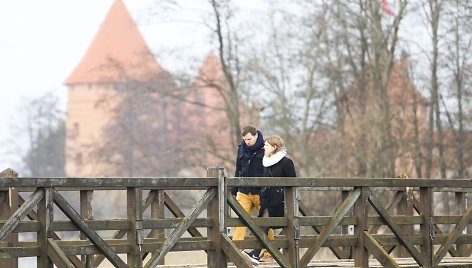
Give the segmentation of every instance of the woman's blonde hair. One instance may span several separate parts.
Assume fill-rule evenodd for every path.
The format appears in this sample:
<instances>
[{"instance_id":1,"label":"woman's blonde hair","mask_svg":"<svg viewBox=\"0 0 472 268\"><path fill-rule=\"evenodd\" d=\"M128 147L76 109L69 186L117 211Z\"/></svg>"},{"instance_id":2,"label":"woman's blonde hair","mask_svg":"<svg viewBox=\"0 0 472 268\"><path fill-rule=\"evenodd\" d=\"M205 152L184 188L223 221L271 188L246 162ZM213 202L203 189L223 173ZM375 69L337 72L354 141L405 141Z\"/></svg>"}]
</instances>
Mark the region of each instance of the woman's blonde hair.
<instances>
[{"instance_id":1,"label":"woman's blonde hair","mask_svg":"<svg viewBox=\"0 0 472 268\"><path fill-rule=\"evenodd\" d=\"M270 136L266 137L265 141L269 143L272 146L276 147L276 153L280 148L284 147L284 141L281 137L277 135L272 135L274 136Z\"/></svg>"}]
</instances>

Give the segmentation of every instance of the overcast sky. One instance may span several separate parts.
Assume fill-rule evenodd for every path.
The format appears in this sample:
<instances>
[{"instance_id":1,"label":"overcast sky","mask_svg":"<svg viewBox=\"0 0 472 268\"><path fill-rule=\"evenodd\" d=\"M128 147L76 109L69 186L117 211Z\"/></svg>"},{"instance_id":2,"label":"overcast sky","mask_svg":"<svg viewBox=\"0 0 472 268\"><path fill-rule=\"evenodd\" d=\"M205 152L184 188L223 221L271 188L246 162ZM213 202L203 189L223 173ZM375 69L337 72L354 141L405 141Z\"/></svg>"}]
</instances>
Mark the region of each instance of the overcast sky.
<instances>
[{"instance_id":1,"label":"overcast sky","mask_svg":"<svg viewBox=\"0 0 472 268\"><path fill-rule=\"evenodd\" d=\"M0 164L0 170L10 167L15 167L17 157L12 157L4 151L12 143L11 138L19 136L11 131L22 122L20 107L26 98L32 98L43 95L48 92L52 92L60 97L64 107L67 96L67 90L63 83L82 58L104 19L114 0L52 0L44 1L22 0L13 1L2 1L0 5L0 80L2 107L0 115L0 123L3 131L0 131ZM176 50L187 47L191 44L200 50L201 58L206 52L203 44L209 42L203 37L196 37L197 29L203 26L192 22L192 17L201 15L201 5L197 7L199 1L183 1L188 5L194 5L186 8L186 13L180 13L171 18L165 17L163 11L156 10L156 0L141 0L137 1L123 0L151 49L157 53L167 53L172 46ZM158 56L158 60L164 68L172 71L172 58ZM182 57L192 49L176 53ZM161 19L155 17L163 15Z\"/></svg>"}]
</instances>

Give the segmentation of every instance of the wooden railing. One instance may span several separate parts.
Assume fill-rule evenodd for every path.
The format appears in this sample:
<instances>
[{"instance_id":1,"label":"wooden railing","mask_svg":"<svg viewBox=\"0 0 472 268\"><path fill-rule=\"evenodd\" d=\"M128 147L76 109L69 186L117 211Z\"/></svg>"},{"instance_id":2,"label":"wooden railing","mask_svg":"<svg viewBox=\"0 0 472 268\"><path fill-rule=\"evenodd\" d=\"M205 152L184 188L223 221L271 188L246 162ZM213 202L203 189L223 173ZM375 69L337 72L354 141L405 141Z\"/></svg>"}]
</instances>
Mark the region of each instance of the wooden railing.
<instances>
[{"instance_id":1,"label":"wooden railing","mask_svg":"<svg viewBox=\"0 0 472 268\"><path fill-rule=\"evenodd\" d=\"M356 267L369 267L369 260L376 259L383 267L399 267L396 257L410 257L418 266L433 267L439 266L445 255L449 258L469 257L472 238L467 231L472 215L472 208L467 202L472 186L472 180L331 178L257 178L245 179L225 177L223 168L208 168L208 176L195 178L19 178L15 172L8 170L1 173L0 184L1 211L0 216L0 267L18 267L18 258L37 257L37 267L98 267L105 258L116 267L156 267L164 263L164 258L170 251L204 251L207 255L207 266L217 268L228 267L228 261L239 267L252 267L251 263L241 254L241 249L267 248L280 267L309 267L310 263L322 248L329 249L335 259L352 259ZM227 189L234 186L276 186L285 185L286 205L284 218L254 218L247 214ZM94 219L92 199L96 190L126 191L126 219ZM200 199L188 210L182 210L168 195L169 190L199 193ZM310 215L310 211L319 211L315 208L322 200L305 201L323 193L323 199L329 198L338 199L326 215ZM232 241L226 230L235 226L248 226L253 235L242 241ZM455 197L453 209L446 211L435 201L435 197L445 194ZM283 227L283 233L271 242L259 226ZM65 192L79 192L78 206ZM37 233L31 241L17 238L28 233ZM75 238L61 239L63 233L81 233ZM65 219L54 218L58 209L64 214ZM165 208L174 216L166 217Z\"/></svg>"}]
</instances>

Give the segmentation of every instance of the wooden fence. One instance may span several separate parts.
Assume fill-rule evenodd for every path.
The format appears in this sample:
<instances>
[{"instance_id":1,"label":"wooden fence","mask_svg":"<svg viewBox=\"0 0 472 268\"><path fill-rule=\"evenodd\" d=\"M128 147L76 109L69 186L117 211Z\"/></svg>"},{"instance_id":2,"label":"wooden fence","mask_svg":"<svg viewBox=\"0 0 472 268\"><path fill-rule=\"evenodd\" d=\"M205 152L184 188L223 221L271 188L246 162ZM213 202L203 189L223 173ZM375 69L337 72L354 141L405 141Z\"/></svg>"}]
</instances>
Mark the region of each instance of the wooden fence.
<instances>
[{"instance_id":1,"label":"wooden fence","mask_svg":"<svg viewBox=\"0 0 472 268\"><path fill-rule=\"evenodd\" d=\"M208 169L208 176L195 178L184 177L174 178L163 177L145 178L21 178L9 168L0 174L0 267L18 267L18 258L37 257L37 268L62 267L98 267L105 258L115 267L157 267L163 264L168 252L197 251L206 252L208 268L225 268L230 261L237 267L253 267L241 253L241 249L266 248L272 255L280 267L308 267L323 247L329 250L335 259L351 259L356 267L369 267L369 260L376 260L384 267L400 267L397 257L409 257L420 267L438 267L447 255L448 259L470 257L472 237L467 231L472 215L472 207L467 202L472 186L472 180L344 178L253 178L244 180L225 176L222 167ZM285 186L285 218L256 218L249 216L227 190L234 186ZM94 191L126 191L126 219L94 219L93 202ZM188 210L181 209L167 194L171 191L199 192L199 200ZM232 241L226 230L235 226L247 226L253 235L242 241ZM338 198L328 215L309 215L328 198ZM271 242L259 226L283 226L284 232ZM450 196L453 204L447 211L435 197ZM65 192L79 192L79 205L66 197ZM81 233L77 238L60 239L64 232ZM18 235L35 234L32 241L22 241ZM61 210L66 219L56 219L54 210Z\"/></svg>"}]
</instances>

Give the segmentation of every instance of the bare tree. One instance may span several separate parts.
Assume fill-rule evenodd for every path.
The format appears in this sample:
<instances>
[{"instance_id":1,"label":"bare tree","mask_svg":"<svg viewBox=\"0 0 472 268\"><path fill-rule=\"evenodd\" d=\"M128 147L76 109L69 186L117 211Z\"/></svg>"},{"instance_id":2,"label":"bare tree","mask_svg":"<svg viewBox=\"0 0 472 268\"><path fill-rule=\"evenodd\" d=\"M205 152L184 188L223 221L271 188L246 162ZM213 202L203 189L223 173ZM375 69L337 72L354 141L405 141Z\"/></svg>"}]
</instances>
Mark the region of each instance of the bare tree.
<instances>
[{"instance_id":1,"label":"bare tree","mask_svg":"<svg viewBox=\"0 0 472 268\"><path fill-rule=\"evenodd\" d=\"M469 56L472 49L471 33L466 30L470 25L470 21L467 17L467 4L462 1L452 1L444 4L444 16L446 21L449 21L446 31L449 34L445 36L447 50L444 54L445 67L445 72L452 75L445 75L450 79L445 79L445 83L449 84L449 90L444 90L440 96L445 113L449 123L449 128L452 135L454 154L448 154L449 158L456 159L452 162L454 169L454 176L464 179L468 174L466 172L466 158L471 144L466 139L466 125L470 124L470 117L467 116L467 103L469 103L471 93L467 86L470 82L470 67L472 63ZM451 98L456 107L448 108Z\"/></svg>"},{"instance_id":2,"label":"bare tree","mask_svg":"<svg viewBox=\"0 0 472 268\"><path fill-rule=\"evenodd\" d=\"M25 111L24 133L27 133L28 144L27 151L23 157L24 169L21 173L27 176L65 176L65 157L64 153L65 137L65 127L64 114L59 107L59 98L51 93L29 100L25 103L23 111Z\"/></svg>"},{"instance_id":3,"label":"bare tree","mask_svg":"<svg viewBox=\"0 0 472 268\"><path fill-rule=\"evenodd\" d=\"M173 91L176 87L171 76L165 70L150 79L143 81L134 79L125 73L122 74L124 80L115 82L101 97L97 105L110 109L111 118L103 130L104 140L90 146L93 150L94 159L103 159L107 164L108 170L102 170L106 174L118 176L146 176L158 174L174 176L180 171L189 168L188 158L183 157L186 151L179 145L184 133L195 133L181 127L185 118L179 104L175 99L168 97L163 93Z\"/></svg>"}]
</instances>

